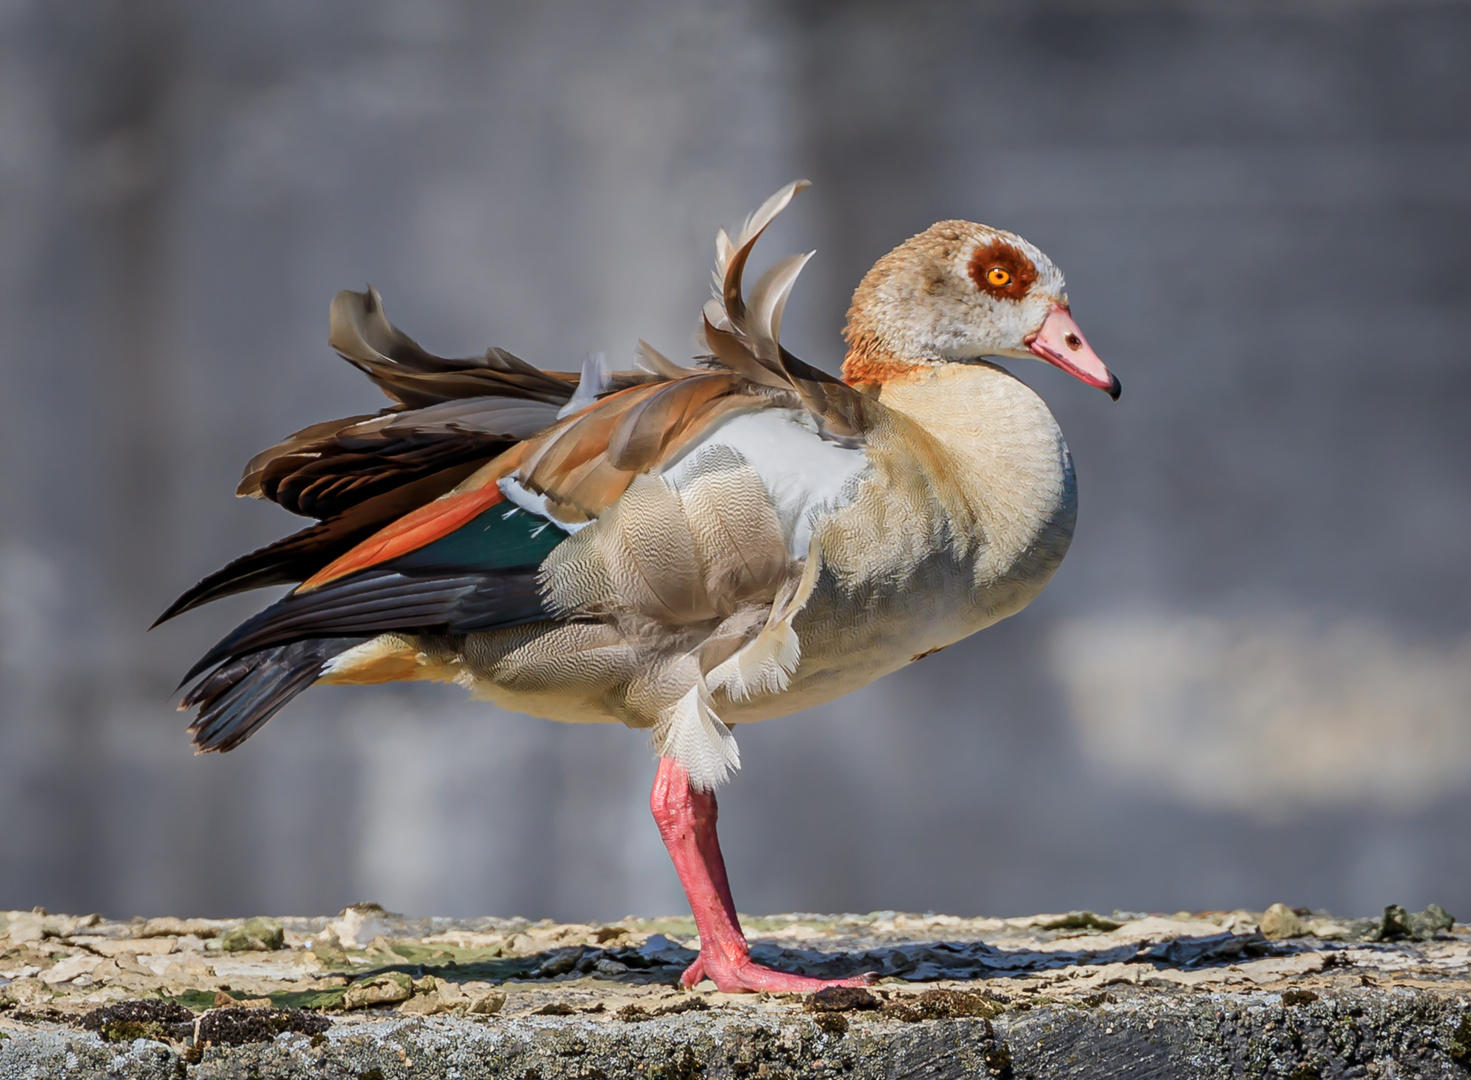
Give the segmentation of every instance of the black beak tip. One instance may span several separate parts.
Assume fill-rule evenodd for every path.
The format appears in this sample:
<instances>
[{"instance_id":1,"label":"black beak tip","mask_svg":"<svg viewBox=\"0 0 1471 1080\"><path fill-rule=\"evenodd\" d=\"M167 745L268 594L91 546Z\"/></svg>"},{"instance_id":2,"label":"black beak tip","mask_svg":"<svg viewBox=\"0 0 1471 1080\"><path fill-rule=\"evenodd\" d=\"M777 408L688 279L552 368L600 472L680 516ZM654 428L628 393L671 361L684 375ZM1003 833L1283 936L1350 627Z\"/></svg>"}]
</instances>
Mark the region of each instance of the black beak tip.
<instances>
[{"instance_id":1,"label":"black beak tip","mask_svg":"<svg viewBox=\"0 0 1471 1080\"><path fill-rule=\"evenodd\" d=\"M1120 398L1121 392L1121 383L1117 376L1110 374L1110 383L1107 392L1112 400L1116 401Z\"/></svg>"}]
</instances>

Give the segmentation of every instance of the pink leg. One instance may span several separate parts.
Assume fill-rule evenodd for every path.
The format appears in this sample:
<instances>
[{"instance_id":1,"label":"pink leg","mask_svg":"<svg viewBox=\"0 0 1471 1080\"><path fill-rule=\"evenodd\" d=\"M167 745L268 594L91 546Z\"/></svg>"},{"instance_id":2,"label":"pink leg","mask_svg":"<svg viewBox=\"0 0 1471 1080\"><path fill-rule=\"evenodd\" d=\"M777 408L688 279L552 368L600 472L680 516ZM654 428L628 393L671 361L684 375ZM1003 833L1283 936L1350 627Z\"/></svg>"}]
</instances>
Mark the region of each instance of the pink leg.
<instances>
[{"instance_id":1,"label":"pink leg","mask_svg":"<svg viewBox=\"0 0 1471 1080\"><path fill-rule=\"evenodd\" d=\"M661 758L650 798L651 810L690 904L701 939L701 954L681 976L682 985L691 986L708 976L721 991L810 992L832 986L864 986L871 980L865 977L831 980L780 972L753 963L737 916L716 834L717 806L714 794L692 789L685 768L672 758Z\"/></svg>"}]
</instances>

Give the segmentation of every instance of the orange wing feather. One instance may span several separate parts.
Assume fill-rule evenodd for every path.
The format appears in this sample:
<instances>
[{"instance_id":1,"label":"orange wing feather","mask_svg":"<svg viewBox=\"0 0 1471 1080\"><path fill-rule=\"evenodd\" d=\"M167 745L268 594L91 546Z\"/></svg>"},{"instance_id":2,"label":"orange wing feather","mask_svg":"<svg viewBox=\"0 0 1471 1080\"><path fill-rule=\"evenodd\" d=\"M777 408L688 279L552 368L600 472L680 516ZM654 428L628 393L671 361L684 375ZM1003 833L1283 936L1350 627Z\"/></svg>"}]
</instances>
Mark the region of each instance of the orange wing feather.
<instances>
[{"instance_id":1,"label":"orange wing feather","mask_svg":"<svg viewBox=\"0 0 1471 1080\"><path fill-rule=\"evenodd\" d=\"M371 536L306 580L296 591L307 592L331 581L406 554L443 537L466 524L485 510L503 500L504 496L493 481L480 488L446 495L414 510Z\"/></svg>"}]
</instances>

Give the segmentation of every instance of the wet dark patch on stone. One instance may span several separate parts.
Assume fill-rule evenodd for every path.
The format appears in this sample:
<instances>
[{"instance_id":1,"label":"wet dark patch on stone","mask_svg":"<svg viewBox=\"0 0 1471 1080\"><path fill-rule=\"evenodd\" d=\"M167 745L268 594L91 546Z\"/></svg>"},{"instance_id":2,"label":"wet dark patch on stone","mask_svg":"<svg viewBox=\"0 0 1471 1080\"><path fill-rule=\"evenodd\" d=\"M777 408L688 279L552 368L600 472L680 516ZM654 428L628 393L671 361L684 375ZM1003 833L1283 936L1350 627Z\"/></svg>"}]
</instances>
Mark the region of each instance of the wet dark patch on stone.
<instances>
[{"instance_id":1,"label":"wet dark patch on stone","mask_svg":"<svg viewBox=\"0 0 1471 1080\"><path fill-rule=\"evenodd\" d=\"M1009 1048L1002 1042L983 1052L982 1057L989 1073L1000 1080L1007 1080L1013 1075L1011 1054Z\"/></svg>"},{"instance_id":2,"label":"wet dark patch on stone","mask_svg":"<svg viewBox=\"0 0 1471 1080\"><path fill-rule=\"evenodd\" d=\"M141 999L102 1006L85 1013L78 1022L84 1029L95 1032L109 1042L130 1042L139 1038L161 1041L172 1039L180 1039L193 1032L195 1015L187 1008L174 1002L156 999Z\"/></svg>"},{"instance_id":3,"label":"wet dark patch on stone","mask_svg":"<svg viewBox=\"0 0 1471 1080\"><path fill-rule=\"evenodd\" d=\"M207 1012L199 1020L197 1037L199 1042L225 1046L236 1046L250 1043L270 1041L284 1032L292 1032L312 1036L324 1033L332 1024L325 1015L293 1009L228 1008Z\"/></svg>"},{"instance_id":4,"label":"wet dark patch on stone","mask_svg":"<svg viewBox=\"0 0 1471 1080\"><path fill-rule=\"evenodd\" d=\"M1157 966L1185 969L1218 966L1272 956L1290 955L1299 950L1290 943L1269 942L1261 933L1238 934L1228 933L1203 937L1180 937L1142 949L1133 962L1155 962Z\"/></svg>"},{"instance_id":5,"label":"wet dark patch on stone","mask_svg":"<svg viewBox=\"0 0 1471 1080\"><path fill-rule=\"evenodd\" d=\"M920 994L891 1000L881 1007L880 1014L886 1017L906 1022L963 1017L977 1017L989 1019L1004 1011L1004 1004L980 992L933 989Z\"/></svg>"},{"instance_id":6,"label":"wet dark patch on stone","mask_svg":"<svg viewBox=\"0 0 1471 1080\"><path fill-rule=\"evenodd\" d=\"M529 972L530 978L551 978L573 972L589 950L582 945L552 951L536 968Z\"/></svg>"},{"instance_id":7,"label":"wet dark patch on stone","mask_svg":"<svg viewBox=\"0 0 1471 1080\"><path fill-rule=\"evenodd\" d=\"M805 1006L809 1012L838 1012L879 1008L880 1003L868 990L861 987L828 987L812 994L807 1000Z\"/></svg>"},{"instance_id":8,"label":"wet dark patch on stone","mask_svg":"<svg viewBox=\"0 0 1471 1080\"><path fill-rule=\"evenodd\" d=\"M709 1002L702 997L692 995L656 1009L648 1009L636 1004L630 1004L621 1008L614 1014L616 1019L626 1022L639 1022L659 1017L671 1016L693 1011L704 1011L710 1008Z\"/></svg>"}]
</instances>

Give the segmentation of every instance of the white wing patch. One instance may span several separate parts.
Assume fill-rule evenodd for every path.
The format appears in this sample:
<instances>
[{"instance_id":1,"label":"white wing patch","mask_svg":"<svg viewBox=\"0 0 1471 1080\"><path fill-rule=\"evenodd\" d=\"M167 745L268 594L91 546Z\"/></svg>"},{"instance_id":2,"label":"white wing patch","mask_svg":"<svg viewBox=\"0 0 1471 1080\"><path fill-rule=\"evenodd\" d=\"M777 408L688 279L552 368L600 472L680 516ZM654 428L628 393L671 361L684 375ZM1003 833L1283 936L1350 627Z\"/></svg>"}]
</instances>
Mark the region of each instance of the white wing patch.
<instances>
[{"instance_id":1,"label":"white wing patch","mask_svg":"<svg viewBox=\"0 0 1471 1080\"><path fill-rule=\"evenodd\" d=\"M815 422L805 410L767 409L734 415L665 466L661 476L678 490L698 474L699 449L720 445L731 447L755 470L772 498L785 532L789 551L794 559L805 557L810 546L815 518L824 511L841 506L852 498L859 480L870 465L862 448L847 449L820 437Z\"/></svg>"},{"instance_id":2,"label":"white wing patch","mask_svg":"<svg viewBox=\"0 0 1471 1080\"><path fill-rule=\"evenodd\" d=\"M547 521L552 525L569 534L573 534L592 523L592 521L575 522L567 523L559 520L549 512L546 495L533 492L522 485L513 475L500 478L497 482L498 488L508 501L523 510Z\"/></svg>"}]
</instances>

